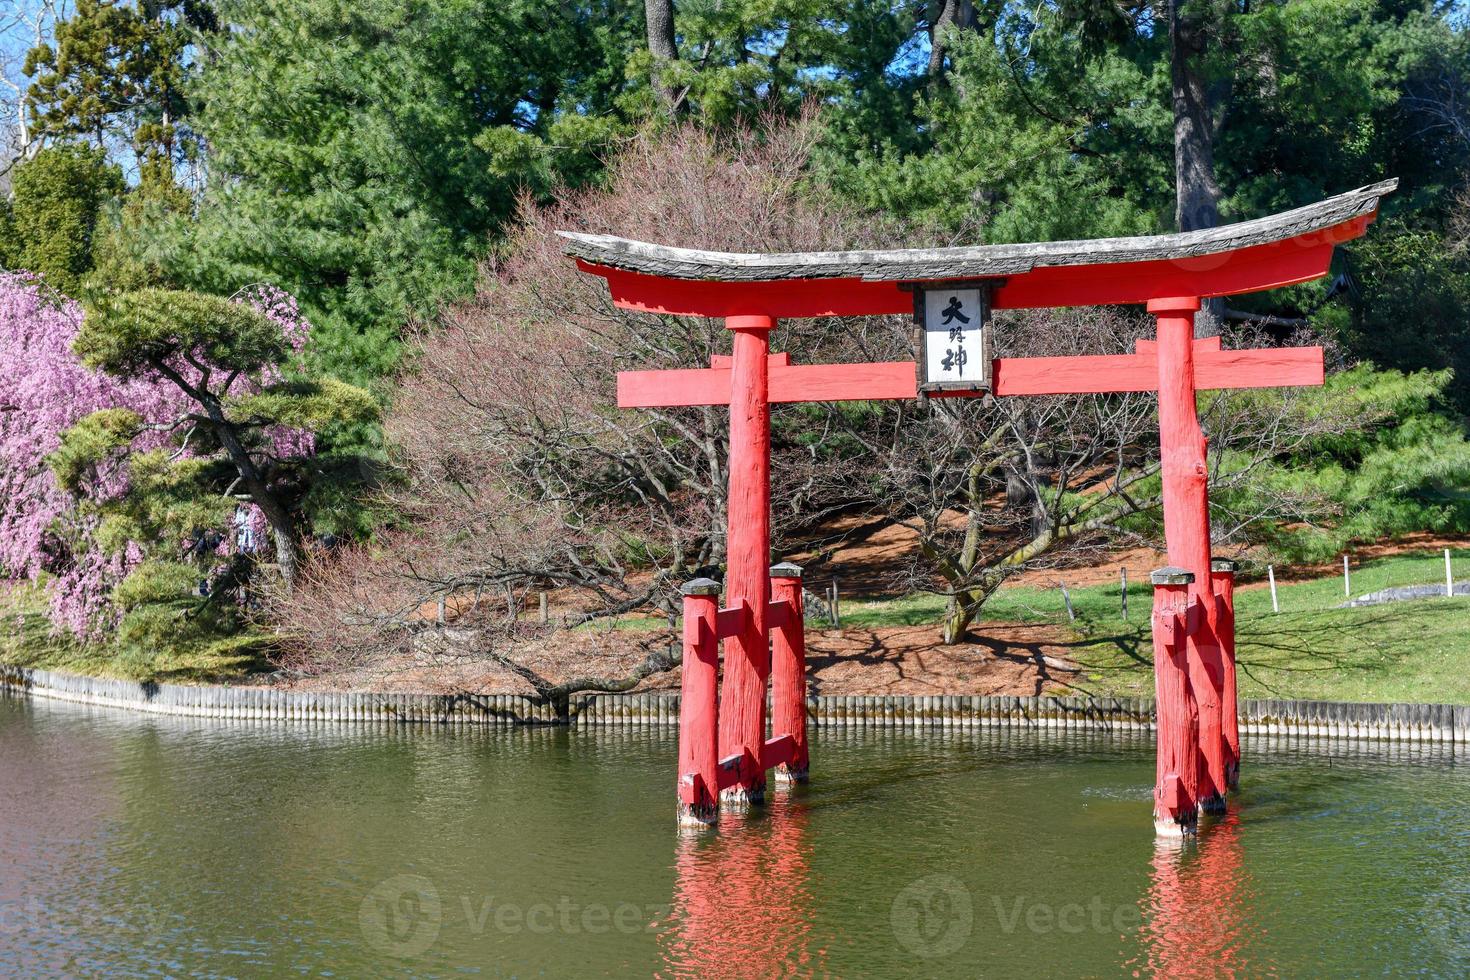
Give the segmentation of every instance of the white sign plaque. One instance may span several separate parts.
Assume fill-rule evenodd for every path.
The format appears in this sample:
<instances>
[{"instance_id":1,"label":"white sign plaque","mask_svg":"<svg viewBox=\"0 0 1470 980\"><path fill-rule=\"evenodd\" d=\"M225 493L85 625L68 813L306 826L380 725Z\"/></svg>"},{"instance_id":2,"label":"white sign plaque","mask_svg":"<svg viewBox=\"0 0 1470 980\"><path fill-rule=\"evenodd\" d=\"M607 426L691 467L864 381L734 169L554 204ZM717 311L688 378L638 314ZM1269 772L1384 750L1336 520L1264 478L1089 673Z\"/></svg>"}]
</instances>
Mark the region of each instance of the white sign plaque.
<instances>
[{"instance_id":1,"label":"white sign plaque","mask_svg":"<svg viewBox=\"0 0 1470 980\"><path fill-rule=\"evenodd\" d=\"M975 390L990 388L991 378L987 296L982 288L947 288L940 284L927 284L919 291L920 301L914 305L922 320L920 389L929 391L949 389Z\"/></svg>"}]
</instances>

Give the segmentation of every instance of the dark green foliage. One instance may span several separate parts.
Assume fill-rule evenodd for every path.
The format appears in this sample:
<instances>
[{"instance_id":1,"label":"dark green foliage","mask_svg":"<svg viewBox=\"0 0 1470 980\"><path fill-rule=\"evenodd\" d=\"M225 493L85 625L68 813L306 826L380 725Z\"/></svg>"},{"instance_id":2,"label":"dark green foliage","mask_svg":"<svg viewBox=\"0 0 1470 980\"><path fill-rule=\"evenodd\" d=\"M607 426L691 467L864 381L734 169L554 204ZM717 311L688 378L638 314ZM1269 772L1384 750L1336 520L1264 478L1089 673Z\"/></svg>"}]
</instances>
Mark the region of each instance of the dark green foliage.
<instances>
[{"instance_id":1,"label":"dark green foliage","mask_svg":"<svg viewBox=\"0 0 1470 980\"><path fill-rule=\"evenodd\" d=\"M159 249L157 237L153 230L175 220L186 219L192 210L192 197L185 189L171 182L147 181L131 189L120 202L106 209L96 229L92 252L93 268L86 285L87 295L135 291L152 287L165 287L173 284L169 270L171 263L165 251Z\"/></svg>"},{"instance_id":2,"label":"dark green foliage","mask_svg":"<svg viewBox=\"0 0 1470 980\"><path fill-rule=\"evenodd\" d=\"M112 599L121 616L114 640L125 667L146 674L145 665L168 661L180 652L198 649L219 641L220 637L237 633L247 625L245 611L227 595L222 599L201 594L204 582L196 565L179 561L155 560L141 563L113 590Z\"/></svg>"},{"instance_id":3,"label":"dark green foliage","mask_svg":"<svg viewBox=\"0 0 1470 980\"><path fill-rule=\"evenodd\" d=\"M116 451L125 448L140 432L143 420L136 412L126 409L104 409L84 417L63 434L60 446L49 456L48 461L60 485L69 492L78 494L84 481L97 465Z\"/></svg>"},{"instance_id":4,"label":"dark green foliage","mask_svg":"<svg viewBox=\"0 0 1470 980\"><path fill-rule=\"evenodd\" d=\"M611 107L623 84L623 63L642 30L641 12L630 6L593 3L553 6L516 0L489 5L465 0L431 0L410 4L378 0L232 0L219 6L227 31L211 44L211 58L197 83L198 125L210 143L212 180L197 223L177 220L160 246L178 280L209 291L226 292L245 282L267 279L297 294L315 326L314 354L327 370L355 380L381 376L395 368L398 336L408 317L431 312L442 298L466 292L492 235L512 215L520 192L547 193L558 180L580 181L596 173L598 153L623 129Z\"/></svg>"},{"instance_id":5,"label":"dark green foliage","mask_svg":"<svg viewBox=\"0 0 1470 980\"><path fill-rule=\"evenodd\" d=\"M1442 409L1450 373L1382 371L1363 365L1329 377L1322 390L1304 390L1293 409L1298 426L1306 430L1315 418L1333 415L1355 422L1339 433L1314 439L1303 449L1271 462L1235 492L1214 495L1212 502L1227 523L1243 514L1268 513L1273 518L1246 529L1245 536L1268 544L1276 554L1292 560L1327 561L1349 546L1424 530L1442 533L1470 533L1470 444L1462 427ZM1238 400L1271 398L1272 394L1244 392L1231 397ZM1227 457L1221 464L1228 473L1233 461Z\"/></svg>"},{"instance_id":6,"label":"dark green foliage","mask_svg":"<svg viewBox=\"0 0 1470 980\"><path fill-rule=\"evenodd\" d=\"M1344 265L1352 288L1320 313L1318 321L1341 338L1350 350L1381 365L1407 371L1427 366L1454 370L1446 393L1461 412L1470 411L1470 292L1470 252L1434 229L1408 227L1404 220L1390 220L1376 233L1346 251Z\"/></svg>"},{"instance_id":7,"label":"dark green foliage","mask_svg":"<svg viewBox=\"0 0 1470 980\"><path fill-rule=\"evenodd\" d=\"M63 144L45 149L14 169L11 201L2 225L7 233L0 247L0 257L9 268L24 269L41 274L53 288L76 296L93 265L93 244L105 207L123 192L124 183L120 168L108 162L104 151L76 144Z\"/></svg>"},{"instance_id":8,"label":"dark green foliage","mask_svg":"<svg viewBox=\"0 0 1470 980\"><path fill-rule=\"evenodd\" d=\"M228 462L215 454L175 460L167 449L132 454L124 459L131 485L128 494L97 506L104 520L97 536L99 545L110 550L121 550L129 541L141 543L150 555L172 557L178 553L177 542L193 541L212 530L228 527L237 501L220 492L235 476ZM203 560L195 575L207 574L212 560L207 550L196 557Z\"/></svg>"},{"instance_id":9,"label":"dark green foliage","mask_svg":"<svg viewBox=\"0 0 1470 980\"><path fill-rule=\"evenodd\" d=\"M333 426L343 426L375 418L378 408L376 401L364 390L332 378L323 377L311 380L298 380L270 386L256 393L235 398L229 402L230 414L234 418L296 427L314 431Z\"/></svg>"}]
</instances>

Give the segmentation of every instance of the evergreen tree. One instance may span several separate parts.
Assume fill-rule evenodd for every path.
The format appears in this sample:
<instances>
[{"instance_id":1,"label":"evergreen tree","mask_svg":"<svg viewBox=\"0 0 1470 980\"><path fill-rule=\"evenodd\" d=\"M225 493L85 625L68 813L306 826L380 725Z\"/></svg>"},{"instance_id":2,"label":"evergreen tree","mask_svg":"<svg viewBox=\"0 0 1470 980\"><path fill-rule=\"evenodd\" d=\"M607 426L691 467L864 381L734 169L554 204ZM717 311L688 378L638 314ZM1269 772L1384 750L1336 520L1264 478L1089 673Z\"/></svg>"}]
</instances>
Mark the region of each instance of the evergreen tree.
<instances>
[{"instance_id":1,"label":"evergreen tree","mask_svg":"<svg viewBox=\"0 0 1470 980\"><path fill-rule=\"evenodd\" d=\"M282 283L300 296L317 326L316 352L327 369L364 379L383 375L397 363L397 339L408 318L432 311L441 298L465 291L493 235L514 212L520 193L546 194L559 182L579 183L598 172L597 155L624 127L614 104L624 85L624 61L641 26L627 6L594 2L552 6L520 0L492 6L466 0L431 0L410 4L379 0L230 0L218 6L223 29L209 41L209 58L194 90L202 109L197 122L210 147L210 182L197 222L177 219L156 249L180 281L213 292L259 278Z\"/></svg>"},{"instance_id":2,"label":"evergreen tree","mask_svg":"<svg viewBox=\"0 0 1470 980\"><path fill-rule=\"evenodd\" d=\"M101 149L71 143L48 147L15 169L12 180L12 197L5 216L6 233L0 244L0 260L9 268L26 270L42 275L50 285L64 293L76 294L93 267L93 245L106 208L124 192L122 170L109 162Z\"/></svg>"},{"instance_id":3,"label":"evergreen tree","mask_svg":"<svg viewBox=\"0 0 1470 980\"><path fill-rule=\"evenodd\" d=\"M290 379L282 369L307 341L291 306L265 303L263 308L193 293L151 289L105 298L88 315L73 345L85 366L117 378L149 378L176 388L184 407L177 416L154 423L126 409L107 409L88 416L67 432L51 462L63 487L70 489L121 451L125 457L130 487L104 508L115 527L110 536L117 541L176 541L222 523L217 508L232 504L235 488L258 510L273 539L276 561L288 586L294 581L302 528L299 509L310 482L309 460L318 429L372 421L377 406L368 393L330 378ZM151 428L173 433L180 445L170 452L130 453L136 439Z\"/></svg>"},{"instance_id":4,"label":"evergreen tree","mask_svg":"<svg viewBox=\"0 0 1470 980\"><path fill-rule=\"evenodd\" d=\"M132 5L119 0L79 0L73 15L56 26L54 43L41 44L28 53L23 72L34 79L28 92L33 136L43 140L88 140L100 149L132 150L142 184L172 185L175 162L193 155L196 148L182 121L189 111L184 92L188 71L186 56L191 29L209 29L214 23L209 4L193 0L146 0Z\"/></svg>"}]
</instances>

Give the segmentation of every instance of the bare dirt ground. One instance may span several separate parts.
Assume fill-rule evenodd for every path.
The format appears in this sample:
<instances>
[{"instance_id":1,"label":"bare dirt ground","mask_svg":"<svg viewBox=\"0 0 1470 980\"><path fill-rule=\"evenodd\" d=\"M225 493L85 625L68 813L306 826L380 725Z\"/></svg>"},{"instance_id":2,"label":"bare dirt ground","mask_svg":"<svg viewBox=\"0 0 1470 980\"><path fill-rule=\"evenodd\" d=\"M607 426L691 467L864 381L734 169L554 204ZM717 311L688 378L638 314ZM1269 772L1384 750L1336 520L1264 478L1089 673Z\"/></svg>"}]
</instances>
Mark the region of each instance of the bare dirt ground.
<instances>
[{"instance_id":1,"label":"bare dirt ground","mask_svg":"<svg viewBox=\"0 0 1470 980\"><path fill-rule=\"evenodd\" d=\"M917 550L918 533L900 524L875 525L868 516L842 516L827 525L821 538L810 547L790 556L790 560L807 569L807 589L819 592L824 590L832 580L836 579L842 592L851 595L881 595L904 591L900 583Z\"/></svg>"},{"instance_id":2,"label":"bare dirt ground","mask_svg":"<svg viewBox=\"0 0 1470 980\"><path fill-rule=\"evenodd\" d=\"M843 594L878 595L902 593L912 586L911 570L918 552L918 532L901 524L877 524L865 516L845 516L830 523L817 544L792 556L791 560L808 568L810 589L820 593L835 577ZM1092 585L1118 582L1120 568L1127 567L1130 582L1145 580L1149 571L1167 564L1165 553L1149 548L1137 548L1100 554L1093 548L1078 559L1083 565L1059 558L1058 566L1021 572L1009 578L1009 583L1054 588L1059 579L1071 585ZM963 525L963 516L957 511L946 516L955 526ZM931 584L943 584L936 576Z\"/></svg>"}]
</instances>

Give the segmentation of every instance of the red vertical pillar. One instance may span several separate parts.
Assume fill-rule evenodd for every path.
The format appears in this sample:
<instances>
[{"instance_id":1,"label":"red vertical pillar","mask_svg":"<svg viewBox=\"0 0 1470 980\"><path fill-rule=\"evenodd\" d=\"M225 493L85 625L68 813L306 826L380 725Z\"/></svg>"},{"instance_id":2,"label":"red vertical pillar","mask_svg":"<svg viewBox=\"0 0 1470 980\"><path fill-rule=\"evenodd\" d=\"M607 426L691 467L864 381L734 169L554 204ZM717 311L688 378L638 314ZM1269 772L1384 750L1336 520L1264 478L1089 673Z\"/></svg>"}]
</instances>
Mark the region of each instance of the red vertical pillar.
<instances>
[{"instance_id":1,"label":"red vertical pillar","mask_svg":"<svg viewBox=\"0 0 1470 980\"><path fill-rule=\"evenodd\" d=\"M1226 782L1221 710L1223 670L1219 645L1214 636L1215 606L1211 584L1210 535L1207 490L1206 442L1198 423L1193 370L1194 315L1201 306L1197 297L1155 299L1148 302L1148 311L1156 316L1159 383L1159 409L1165 533L1169 563L1193 573L1190 595L1204 611L1196 628L1190 630L1185 641L1191 691L1198 711L1199 806L1210 812L1223 812Z\"/></svg>"},{"instance_id":2,"label":"red vertical pillar","mask_svg":"<svg viewBox=\"0 0 1470 980\"><path fill-rule=\"evenodd\" d=\"M769 316L734 316L725 321L733 336L730 421L726 607L745 609L744 628L727 643L719 722L720 755L723 760L739 753L741 759L738 781L724 791L723 798L733 804L764 802L765 774L761 764L765 735L766 691L770 665L766 611L769 593L770 410L768 396L769 333L776 321Z\"/></svg>"},{"instance_id":3,"label":"red vertical pillar","mask_svg":"<svg viewBox=\"0 0 1470 980\"><path fill-rule=\"evenodd\" d=\"M718 812L717 702L718 649L717 621L719 584L707 578L697 578L683 585L683 658L681 670L681 685L677 787L679 823L686 825L700 826L716 823Z\"/></svg>"},{"instance_id":4,"label":"red vertical pillar","mask_svg":"<svg viewBox=\"0 0 1470 980\"><path fill-rule=\"evenodd\" d=\"M806 682L802 585L802 569L793 563L782 563L771 567L772 599L786 602L791 612L786 623L772 633L772 737L792 736L794 748L790 763L777 767L775 775L778 782L804 783L808 780L809 762L806 721Z\"/></svg>"},{"instance_id":5,"label":"red vertical pillar","mask_svg":"<svg viewBox=\"0 0 1470 980\"><path fill-rule=\"evenodd\" d=\"M1191 619L1198 618L1198 607L1191 602L1189 591L1195 577L1183 568L1167 567L1151 573L1154 592L1152 623L1156 687L1156 783L1154 795L1154 823L1159 836L1178 836L1194 832L1197 820L1198 776L1197 754L1198 719L1190 687L1186 648Z\"/></svg>"},{"instance_id":6,"label":"red vertical pillar","mask_svg":"<svg viewBox=\"0 0 1470 980\"><path fill-rule=\"evenodd\" d=\"M1214 558L1212 562L1212 588L1216 597L1217 612L1216 635L1220 645L1222 664L1222 728L1225 745L1225 775L1227 789L1238 788L1241 753L1238 722L1238 698L1235 653L1235 618L1233 600L1234 575L1237 569L1237 563L1228 559Z\"/></svg>"}]
</instances>

